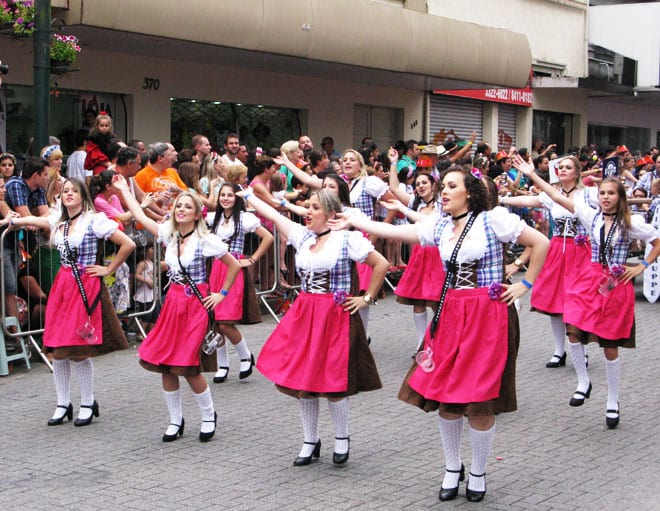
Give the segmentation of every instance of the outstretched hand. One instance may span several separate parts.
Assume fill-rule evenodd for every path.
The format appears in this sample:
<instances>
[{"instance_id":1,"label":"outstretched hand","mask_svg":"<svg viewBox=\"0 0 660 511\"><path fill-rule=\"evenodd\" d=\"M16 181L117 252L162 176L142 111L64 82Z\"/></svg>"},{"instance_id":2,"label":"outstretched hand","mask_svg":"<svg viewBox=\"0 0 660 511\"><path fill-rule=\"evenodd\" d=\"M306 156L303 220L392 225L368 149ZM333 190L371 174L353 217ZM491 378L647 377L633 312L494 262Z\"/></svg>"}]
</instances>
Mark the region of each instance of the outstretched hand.
<instances>
[{"instance_id":1,"label":"outstretched hand","mask_svg":"<svg viewBox=\"0 0 660 511\"><path fill-rule=\"evenodd\" d=\"M330 229L334 231L347 229L352 226L350 219L351 215L347 213L337 213L335 217L327 220L326 224Z\"/></svg>"},{"instance_id":2,"label":"outstretched hand","mask_svg":"<svg viewBox=\"0 0 660 511\"><path fill-rule=\"evenodd\" d=\"M521 172L526 176L532 176L535 172L533 164L525 161L519 154L515 154L512 159L513 166Z\"/></svg>"},{"instance_id":3,"label":"outstretched hand","mask_svg":"<svg viewBox=\"0 0 660 511\"><path fill-rule=\"evenodd\" d=\"M126 180L123 176L119 174L115 174L112 178L112 185L119 190L122 191L128 190L128 186Z\"/></svg>"}]
</instances>

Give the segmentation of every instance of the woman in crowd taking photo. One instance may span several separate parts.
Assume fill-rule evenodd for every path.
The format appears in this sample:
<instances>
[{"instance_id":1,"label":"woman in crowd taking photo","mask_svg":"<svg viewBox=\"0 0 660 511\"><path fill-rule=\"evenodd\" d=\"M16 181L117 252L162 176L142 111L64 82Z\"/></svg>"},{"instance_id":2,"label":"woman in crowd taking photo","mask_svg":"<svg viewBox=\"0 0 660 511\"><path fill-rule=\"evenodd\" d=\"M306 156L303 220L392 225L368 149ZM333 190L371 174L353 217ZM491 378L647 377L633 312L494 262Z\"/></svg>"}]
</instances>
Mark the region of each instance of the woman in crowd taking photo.
<instances>
[{"instance_id":1,"label":"woman in crowd taking photo","mask_svg":"<svg viewBox=\"0 0 660 511\"><path fill-rule=\"evenodd\" d=\"M255 323L261 321L258 304L253 283L248 268L254 265L273 243L273 237L254 214L245 211L245 202L235 194L241 190L238 184L225 183L219 188L215 217L211 230L228 245L230 254L238 260L242 269L228 295L219 307L215 308L215 319L218 330L225 340L217 349L218 370L212 380L217 384L225 381L229 372L227 340L233 345L240 359L239 379L244 379L251 375L254 364L254 356L250 351L243 336L236 326L237 323ZM215 259L211 272L209 284L212 291L221 289L228 273L228 267ZM255 252L248 257L244 254L246 233L255 233L261 240Z\"/></svg>"},{"instance_id":2,"label":"woman in crowd taking photo","mask_svg":"<svg viewBox=\"0 0 660 511\"><path fill-rule=\"evenodd\" d=\"M634 302L635 294L631 279L642 274L647 267L660 256L660 234L639 215L630 215L623 183L616 177L606 178L599 184L598 191L599 208L595 210L589 207L582 201L565 196L535 176L532 168L521 162L521 170L527 175L554 200L570 211L574 211L592 239L590 262L581 267L568 291L564 316L569 340L569 345L578 381L577 389L568 404L580 407L591 394L592 386L583 354L585 344L596 341L604 351L608 389L606 409L606 426L614 429L620 421L619 395L621 364L618 351L620 347L635 348ZM640 240L653 246L643 261L633 265L626 264L632 240Z\"/></svg>"},{"instance_id":3,"label":"woman in crowd taking photo","mask_svg":"<svg viewBox=\"0 0 660 511\"><path fill-rule=\"evenodd\" d=\"M240 268L238 262L228 253L227 246L219 237L210 233L202 216L202 205L197 196L189 192L183 192L175 199L170 219L160 224L147 217L140 205L130 192L126 182L122 177L116 175L113 185L120 190L123 200L136 219L165 246L165 262L169 269L170 284L163 307L154 327L139 347L140 363L145 369L162 374L162 385L170 416L170 424L162 438L164 442L174 441L183 434L185 425L179 386L179 376L183 376L191 388L203 416L198 440L205 442L211 439L215 433L217 418L210 390L201 371L200 360L200 349L209 325L209 312L226 298ZM209 293L205 260L210 257L217 258L228 267L227 276L221 289L213 293Z\"/></svg>"},{"instance_id":4,"label":"woman in crowd taking photo","mask_svg":"<svg viewBox=\"0 0 660 511\"><path fill-rule=\"evenodd\" d=\"M349 396L358 392L379 389L381 384L373 358L367 345L365 332L357 312L370 304L383 282L388 263L360 232L331 232L326 222L342 210L337 195L323 191L317 192L310 197L310 208L305 218L306 227L293 222L259 199L248 189L243 196L262 216L272 221L296 250L295 261L302 288L301 293L263 346L257 364L259 371L276 384L279 391L298 399L303 425L304 443L293 465L298 466L307 465L320 456L321 442L318 430L319 398L326 397L335 426L334 464L341 465L349 459ZM365 295L357 296L356 279L351 276L354 261L361 261L373 268L372 277Z\"/></svg>"},{"instance_id":5,"label":"woman in crowd taking photo","mask_svg":"<svg viewBox=\"0 0 660 511\"><path fill-rule=\"evenodd\" d=\"M54 281L48 297L43 342L45 352L53 355L53 372L58 405L47 425L53 426L62 424L65 418L72 421L73 411L70 396L71 366L75 369L80 384L81 404L75 426L89 425L95 417L99 417L99 407L93 393L93 366L91 357L128 346L118 319L111 313L102 317L101 301L104 290L101 278L112 273L124 262L136 245L118 229L117 223L109 220L104 214L95 212L92 201L84 184L74 179L65 181L61 191L62 209L60 214L52 214L48 217L26 217L8 216L0 224L10 223L11 228L33 226L43 229L50 229L52 242L60 251L62 265ZM96 265L98 239L108 239L119 246L115 259L107 266Z\"/></svg>"},{"instance_id":6,"label":"woman in crowd taking photo","mask_svg":"<svg viewBox=\"0 0 660 511\"><path fill-rule=\"evenodd\" d=\"M424 339L424 348L416 357L417 366L413 366L401 388L399 398L426 411L439 409L440 432L445 457L446 471L438 496L442 501L455 499L465 474L460 452L464 415L467 419L473 458L465 495L469 501L481 501L486 493L486 465L495 433L495 413L514 411L517 407L515 393L515 363L518 329L513 302L531 288L543 264L547 250L548 240L516 216L499 207L488 211L488 191L479 170L470 171L458 166L451 166L442 179L441 198L444 217L434 216L417 224L395 226L370 221L359 215L348 215L334 223L335 227L354 227L381 237L436 247L439 251L446 273L437 311ZM504 243L517 242L532 248L528 272L522 282L509 285L504 284Z\"/></svg>"},{"instance_id":7,"label":"woman in crowd taking photo","mask_svg":"<svg viewBox=\"0 0 660 511\"><path fill-rule=\"evenodd\" d=\"M531 295L530 303L534 310L549 315L553 335L554 349L551 359L545 364L550 369L566 365L566 336L563 315L565 308L565 299L569 288L575 280L576 276L589 262L591 253L588 230L582 225L575 214L568 210L546 193L542 192L538 195L530 195L511 197L500 197L500 204L506 206L536 208L544 207L550 211L554 227L548 256ZM595 207L597 201L594 188L587 188L582 185L580 175L581 164L575 156L568 156L559 161L556 169L558 180L557 192L574 201L579 201L590 207ZM508 273L513 275L525 262L529 253L524 253L516 259ZM523 160L523 164L527 167L531 165Z\"/></svg>"}]
</instances>

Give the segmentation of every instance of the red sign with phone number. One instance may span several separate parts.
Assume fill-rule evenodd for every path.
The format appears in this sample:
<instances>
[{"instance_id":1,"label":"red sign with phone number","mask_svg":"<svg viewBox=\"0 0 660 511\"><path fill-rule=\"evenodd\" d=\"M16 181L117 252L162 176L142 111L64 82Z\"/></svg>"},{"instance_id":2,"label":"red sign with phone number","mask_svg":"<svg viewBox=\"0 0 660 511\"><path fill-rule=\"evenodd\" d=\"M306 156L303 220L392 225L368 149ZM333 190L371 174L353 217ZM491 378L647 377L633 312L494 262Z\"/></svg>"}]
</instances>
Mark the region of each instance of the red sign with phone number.
<instances>
[{"instance_id":1,"label":"red sign with phone number","mask_svg":"<svg viewBox=\"0 0 660 511\"><path fill-rule=\"evenodd\" d=\"M494 102L512 104L521 106L532 107L533 103L533 92L530 87L516 89L510 88L475 89L457 90L433 90L433 94L438 94L461 97Z\"/></svg>"}]
</instances>

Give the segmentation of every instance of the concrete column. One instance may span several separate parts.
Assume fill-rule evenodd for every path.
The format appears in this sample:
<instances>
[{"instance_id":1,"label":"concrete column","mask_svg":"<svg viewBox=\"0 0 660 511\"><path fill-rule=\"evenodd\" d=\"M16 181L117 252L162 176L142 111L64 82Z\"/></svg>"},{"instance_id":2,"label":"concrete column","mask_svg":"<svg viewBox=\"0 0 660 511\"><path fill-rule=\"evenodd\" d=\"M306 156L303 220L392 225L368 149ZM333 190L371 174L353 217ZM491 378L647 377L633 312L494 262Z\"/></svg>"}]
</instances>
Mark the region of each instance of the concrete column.
<instances>
[{"instance_id":1,"label":"concrete column","mask_svg":"<svg viewBox=\"0 0 660 511\"><path fill-rule=\"evenodd\" d=\"M499 109L497 103L489 102L483 102L483 141L487 142L491 147L493 151L496 151L498 146L498 115Z\"/></svg>"},{"instance_id":2,"label":"concrete column","mask_svg":"<svg viewBox=\"0 0 660 511\"><path fill-rule=\"evenodd\" d=\"M529 148L531 153L533 130L533 108L529 107L518 107L516 114L516 137L517 147L525 147Z\"/></svg>"}]
</instances>

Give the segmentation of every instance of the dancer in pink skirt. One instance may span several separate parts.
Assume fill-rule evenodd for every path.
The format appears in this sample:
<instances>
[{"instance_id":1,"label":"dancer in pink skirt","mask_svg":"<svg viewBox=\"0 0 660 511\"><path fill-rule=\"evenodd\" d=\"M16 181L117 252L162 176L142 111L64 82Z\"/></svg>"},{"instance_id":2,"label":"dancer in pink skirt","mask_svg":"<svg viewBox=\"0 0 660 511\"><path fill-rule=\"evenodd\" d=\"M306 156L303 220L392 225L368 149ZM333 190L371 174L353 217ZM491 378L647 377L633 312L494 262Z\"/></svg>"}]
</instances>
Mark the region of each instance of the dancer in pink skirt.
<instances>
[{"instance_id":1,"label":"dancer in pink skirt","mask_svg":"<svg viewBox=\"0 0 660 511\"><path fill-rule=\"evenodd\" d=\"M634 306L635 296L631 279L642 274L647 267L660 256L660 234L639 215L630 215L624 187L618 178L606 178L600 184L598 190L599 210L593 210L580 201L573 201L534 177L534 170L524 165L519 168L550 195L554 200L569 210L574 211L591 236L592 241L591 262L581 268L566 297L565 319L569 338L569 345L578 381L577 389L568 404L580 407L591 394L592 386L584 359L584 345L590 342L597 342L604 350L608 388L606 411L606 426L614 429L620 421L619 393L621 365L618 352L618 347L635 348ZM651 251L640 263L630 266L625 265L632 240L641 240L652 245Z\"/></svg>"},{"instance_id":2,"label":"dancer in pink skirt","mask_svg":"<svg viewBox=\"0 0 660 511\"><path fill-rule=\"evenodd\" d=\"M140 363L145 369L162 374L162 384L170 416L170 424L162 438L164 442L174 441L184 433L184 422L178 376L183 376L191 387L202 414L202 419L199 440L205 442L211 439L215 433L217 418L210 390L201 372L200 361L200 348L209 324L208 310L212 310L225 299L240 269L238 262L228 253L227 246L219 237L210 233L202 216L202 204L196 196L188 192L181 193L174 202L170 219L160 225L147 217L131 193L123 177L116 175L112 184L120 190L124 201L136 219L165 246L165 262L169 268L170 284L164 304L154 327L139 347ZM210 294L207 282L206 260L210 257L217 258L229 268L222 288ZM198 294L203 298L201 303Z\"/></svg>"},{"instance_id":3,"label":"dancer in pink skirt","mask_svg":"<svg viewBox=\"0 0 660 511\"><path fill-rule=\"evenodd\" d=\"M298 399L303 423L304 443L294 465L298 466L307 465L320 455L321 442L318 431L319 397L326 397L335 426L335 444L333 458L335 464L344 464L349 458L349 434L348 430L349 396L358 392L379 389L381 384L372 355L367 345L364 329L356 312L373 302L373 297L383 283L388 263L359 232L331 232L326 222L341 211L341 205L336 195L324 191L316 192L311 196L309 212L305 218L306 227L292 222L248 191L244 196L259 213L273 222L296 250L296 267L302 283L302 291L263 347L257 362L258 370L277 385L279 390ZM373 268L372 276L366 294L357 297L355 279L351 276L354 261L361 261Z\"/></svg>"},{"instance_id":4,"label":"dancer in pink skirt","mask_svg":"<svg viewBox=\"0 0 660 511\"><path fill-rule=\"evenodd\" d=\"M254 214L245 211L245 204L242 198L235 196L240 189L238 185L231 183L224 183L219 190L215 217L211 230L227 244L230 252L239 262L242 268L227 297L215 310L215 319L218 330L223 335L224 341L217 349L218 370L212 380L217 384L225 381L229 372L227 345L226 338L230 341L239 355L240 360L239 379L244 379L251 375L255 360L236 324L240 323L247 324L261 321L257 298L249 270L273 244L273 235L265 228ZM214 260L209 281L211 291L220 290L223 285L229 269L218 260ZM248 257L243 253L246 233L255 233L261 240L256 251Z\"/></svg>"},{"instance_id":5,"label":"dancer in pink skirt","mask_svg":"<svg viewBox=\"0 0 660 511\"><path fill-rule=\"evenodd\" d=\"M104 291L109 305L109 296L103 286L102 277L112 274L126 259L135 247L134 243L118 229L118 224L102 213L96 213L89 192L83 183L75 179L64 181L61 194L62 211L47 217L22 217L9 216L2 221L0 225L10 223L13 228L24 226L32 226L51 231L51 242L60 250L62 265L55 278L48 299L43 340L44 352L53 354L53 373L57 398L57 408L47 425L52 426L62 424L65 417L71 420L73 416L73 407L70 401L70 385L71 365L76 371L81 391L81 406L74 426L88 426L94 417L99 417L99 408L93 392L93 366L91 357L128 346L114 311L102 319L101 298ZM108 266L96 265L98 239L108 239L119 246L116 256Z\"/></svg>"},{"instance_id":6,"label":"dancer in pink skirt","mask_svg":"<svg viewBox=\"0 0 660 511\"><path fill-rule=\"evenodd\" d=\"M589 262L591 255L591 249L588 230L580 223L576 215L556 202L545 191L536 196L531 195L500 198L500 204L507 206L536 208L545 207L550 211L554 224L553 234L548 255L543 268L536 281L530 300L533 309L550 316L555 351L545 367L554 368L566 365L566 334L563 316L565 308L565 300L569 287L575 280L576 276ZM588 207L596 207L597 201L595 188L587 188L582 185L580 177L581 164L575 156L569 156L561 159L557 166L557 175L559 179L558 192L574 201L580 201ZM520 267L523 263L524 256L514 262L515 266Z\"/></svg>"},{"instance_id":7,"label":"dancer in pink skirt","mask_svg":"<svg viewBox=\"0 0 660 511\"><path fill-rule=\"evenodd\" d=\"M467 415L472 451L472 462L466 492L467 499L475 502L483 499L486 493L485 470L495 431L495 413L516 410L515 383L515 362L518 333L515 311L510 311L511 304L530 289L542 266L548 248L548 239L499 206L489 211L487 189L478 170L469 171L457 165L449 168L442 180L441 195L442 207L446 217L434 216L417 224L395 226L369 221L363 217L349 214L334 224L338 227L352 226L385 238L437 247L446 272L438 310L425 337L424 349L416 358L418 364L411 369L400 390L399 398L427 411L439 408L441 437L445 455L446 469L439 495L440 500L452 500L458 495L459 482L465 477L460 455L463 416ZM509 285L503 284L504 255L503 244L516 241L530 247L532 251L526 281Z\"/></svg>"}]
</instances>

